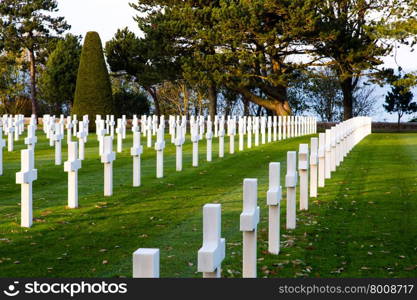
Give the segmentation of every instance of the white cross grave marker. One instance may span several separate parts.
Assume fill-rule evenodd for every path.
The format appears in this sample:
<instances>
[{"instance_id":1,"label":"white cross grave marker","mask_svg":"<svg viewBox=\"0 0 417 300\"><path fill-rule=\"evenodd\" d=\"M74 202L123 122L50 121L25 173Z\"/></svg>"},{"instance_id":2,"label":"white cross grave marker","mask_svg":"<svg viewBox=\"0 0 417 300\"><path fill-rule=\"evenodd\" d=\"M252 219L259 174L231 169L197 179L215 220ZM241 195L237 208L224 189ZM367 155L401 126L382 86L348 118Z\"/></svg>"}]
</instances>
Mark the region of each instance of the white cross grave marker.
<instances>
[{"instance_id":1,"label":"white cross grave marker","mask_svg":"<svg viewBox=\"0 0 417 300\"><path fill-rule=\"evenodd\" d=\"M21 226L28 228L32 226L33 222L33 207L32 188L32 184L37 178L37 171L34 167L34 161L33 150L26 149L21 151L21 171L16 174L16 183L21 185Z\"/></svg>"},{"instance_id":2,"label":"white cross grave marker","mask_svg":"<svg viewBox=\"0 0 417 300\"><path fill-rule=\"evenodd\" d=\"M308 210L308 196L309 184L308 179L309 153L308 144L300 144L299 149L299 158L298 163L300 179L300 210Z\"/></svg>"},{"instance_id":3,"label":"white cross grave marker","mask_svg":"<svg viewBox=\"0 0 417 300\"><path fill-rule=\"evenodd\" d=\"M157 153L156 170L156 177L159 178L163 178L164 168L163 170L164 165L164 161L163 163L164 158L163 154L164 154L165 143L164 138L164 128L162 123L161 125L157 131L157 140L155 144L155 149Z\"/></svg>"},{"instance_id":4,"label":"white cross grave marker","mask_svg":"<svg viewBox=\"0 0 417 300\"><path fill-rule=\"evenodd\" d=\"M185 141L183 133L183 127L179 124L179 120L177 123L176 130L176 137L175 141L176 151L176 171L182 171L182 147Z\"/></svg>"},{"instance_id":5,"label":"white cross grave marker","mask_svg":"<svg viewBox=\"0 0 417 300\"><path fill-rule=\"evenodd\" d=\"M221 237L221 204L206 204L203 208L203 244L198 253L198 272L203 272L203 278L221 278L221 264L225 257L225 239Z\"/></svg>"},{"instance_id":6,"label":"white cross grave marker","mask_svg":"<svg viewBox=\"0 0 417 300\"><path fill-rule=\"evenodd\" d=\"M28 144L28 149L30 149L33 151L35 151L35 146L37 142L37 137L35 136L36 128L34 125L29 125L27 131L28 131L28 135L25 139L24 141L27 146Z\"/></svg>"},{"instance_id":7,"label":"white cross grave marker","mask_svg":"<svg viewBox=\"0 0 417 300\"><path fill-rule=\"evenodd\" d=\"M71 131L72 133L73 124L71 120L71 118L69 115L67 118L66 128L67 130L67 144L69 144L72 140L72 136Z\"/></svg>"},{"instance_id":8,"label":"white cross grave marker","mask_svg":"<svg viewBox=\"0 0 417 300\"><path fill-rule=\"evenodd\" d=\"M14 148L14 144L13 135L14 131L16 130L13 123L13 118L9 118L8 123L8 152L12 152Z\"/></svg>"},{"instance_id":9,"label":"white cross grave marker","mask_svg":"<svg viewBox=\"0 0 417 300\"><path fill-rule=\"evenodd\" d=\"M5 140L3 138L3 130L1 126L0 127L0 176L3 175L3 148L4 148L6 144L5 145Z\"/></svg>"},{"instance_id":10,"label":"white cross grave marker","mask_svg":"<svg viewBox=\"0 0 417 300\"><path fill-rule=\"evenodd\" d=\"M298 175L296 169L296 159L297 161L296 155L297 155L296 151L289 151L287 154L287 168L286 181L287 195L286 218L286 229L296 229L296 188L298 179Z\"/></svg>"},{"instance_id":11,"label":"white cross grave marker","mask_svg":"<svg viewBox=\"0 0 417 300\"><path fill-rule=\"evenodd\" d=\"M133 135L133 146L131 149L131 155L133 158L133 187L137 187L141 185L141 155L143 152L143 147L141 146L140 139L141 135L139 131L135 131Z\"/></svg>"},{"instance_id":12,"label":"white cross grave marker","mask_svg":"<svg viewBox=\"0 0 417 300\"><path fill-rule=\"evenodd\" d=\"M206 140L207 143L206 148L207 146L206 153L206 160L209 162L213 161L212 160L212 141L213 137L212 126L212 122L210 116L207 121L207 125Z\"/></svg>"},{"instance_id":13,"label":"white cross grave marker","mask_svg":"<svg viewBox=\"0 0 417 300\"><path fill-rule=\"evenodd\" d=\"M113 192L113 161L115 160L116 156L112 149L113 147L113 140L111 136L106 136L103 140L103 153L101 156L101 162L104 163L104 196L112 196Z\"/></svg>"},{"instance_id":14,"label":"white cross grave marker","mask_svg":"<svg viewBox=\"0 0 417 300\"><path fill-rule=\"evenodd\" d=\"M311 137L311 142L310 169L310 196L313 197L317 197L317 178L318 152L318 145L319 141L317 137L313 137L312 139Z\"/></svg>"},{"instance_id":15,"label":"white cross grave marker","mask_svg":"<svg viewBox=\"0 0 417 300\"><path fill-rule=\"evenodd\" d=\"M236 125L236 120L233 118L231 118L228 123L229 131L229 152L230 154L234 154L235 150L235 143Z\"/></svg>"},{"instance_id":16,"label":"white cross grave marker","mask_svg":"<svg viewBox=\"0 0 417 300\"><path fill-rule=\"evenodd\" d=\"M239 117L238 127L239 141L239 151L243 151L244 149L244 129L245 125L244 123L244 119L243 117Z\"/></svg>"},{"instance_id":17,"label":"white cross grave marker","mask_svg":"<svg viewBox=\"0 0 417 300\"><path fill-rule=\"evenodd\" d=\"M331 177L331 131L330 129L326 129L325 134L325 177L326 179L330 179Z\"/></svg>"},{"instance_id":18,"label":"white cross grave marker","mask_svg":"<svg viewBox=\"0 0 417 300\"><path fill-rule=\"evenodd\" d=\"M60 125L57 123L54 124L55 130L53 135L53 139L55 143L55 165L61 165L62 161L62 139L64 138L60 131Z\"/></svg>"},{"instance_id":19,"label":"white cross grave marker","mask_svg":"<svg viewBox=\"0 0 417 300\"><path fill-rule=\"evenodd\" d=\"M257 179L245 179L243 185L243 211L240 216L240 229L243 233L243 267L242 274L243 278L257 278L257 227L260 217L260 210L257 204Z\"/></svg>"},{"instance_id":20,"label":"white cross grave marker","mask_svg":"<svg viewBox=\"0 0 417 300\"><path fill-rule=\"evenodd\" d=\"M248 149L252 148L252 123L253 125L252 118L250 117L248 118L247 129L247 147Z\"/></svg>"},{"instance_id":21,"label":"white cross grave marker","mask_svg":"<svg viewBox=\"0 0 417 300\"><path fill-rule=\"evenodd\" d=\"M280 204L282 196L282 190L280 182L280 163L273 163L275 162L269 164L269 189L267 193L267 204L269 208L269 219L268 242L268 250L270 253L278 255L280 251Z\"/></svg>"},{"instance_id":22,"label":"white cross grave marker","mask_svg":"<svg viewBox=\"0 0 417 300\"><path fill-rule=\"evenodd\" d=\"M68 145L68 160L64 164L64 171L68 173L68 207L73 209L78 207L78 171L81 167L81 161L78 157L78 142L70 142Z\"/></svg>"},{"instance_id":23,"label":"white cross grave marker","mask_svg":"<svg viewBox=\"0 0 417 300\"><path fill-rule=\"evenodd\" d=\"M318 158L319 159L318 164L318 187L324 187L325 185L325 153L326 141L325 143L326 134L324 133L320 133L319 136Z\"/></svg>"},{"instance_id":24,"label":"white cross grave marker","mask_svg":"<svg viewBox=\"0 0 417 300\"><path fill-rule=\"evenodd\" d=\"M85 158L85 139L87 135L87 133L85 130L84 122L80 120L79 125L79 131L77 134L79 148L78 155L80 160L84 160Z\"/></svg>"},{"instance_id":25,"label":"white cross grave marker","mask_svg":"<svg viewBox=\"0 0 417 300\"><path fill-rule=\"evenodd\" d=\"M222 116L219 121L219 128L218 132L219 142L219 157L222 158L224 157L224 140L225 132L224 125L225 119L224 121L224 116Z\"/></svg>"},{"instance_id":26,"label":"white cross grave marker","mask_svg":"<svg viewBox=\"0 0 417 300\"><path fill-rule=\"evenodd\" d=\"M198 167L198 161L199 157L198 152L198 146L199 138L198 125L196 121L192 120L190 123L191 129L190 128L191 137L191 141L193 145L192 158L192 166L194 167Z\"/></svg>"},{"instance_id":27,"label":"white cross grave marker","mask_svg":"<svg viewBox=\"0 0 417 300\"><path fill-rule=\"evenodd\" d=\"M117 136L117 152L120 153L122 152L123 144L123 131L124 133L123 124L123 120L119 118L118 120L117 118L117 126L116 130Z\"/></svg>"}]
</instances>

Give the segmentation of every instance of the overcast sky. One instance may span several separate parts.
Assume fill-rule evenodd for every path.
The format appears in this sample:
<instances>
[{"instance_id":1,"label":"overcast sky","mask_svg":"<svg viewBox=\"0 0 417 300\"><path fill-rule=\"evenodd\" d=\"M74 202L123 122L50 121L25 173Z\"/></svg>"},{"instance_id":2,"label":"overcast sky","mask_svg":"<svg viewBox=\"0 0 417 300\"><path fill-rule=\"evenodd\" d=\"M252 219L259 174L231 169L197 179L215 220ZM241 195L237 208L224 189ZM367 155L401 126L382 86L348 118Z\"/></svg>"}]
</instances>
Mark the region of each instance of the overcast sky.
<instances>
[{"instance_id":1,"label":"overcast sky","mask_svg":"<svg viewBox=\"0 0 417 300\"><path fill-rule=\"evenodd\" d=\"M96 31L100 34L103 44L107 41L111 39L119 28L129 27L129 29L139 35L141 34L133 18L137 12L129 6L129 2L135 2L135 0L58 0L59 8L59 14L65 17L67 21L72 27L71 32L75 34L84 36L87 31ZM417 57L415 53L411 52L409 48L404 47L397 50L395 57L385 57L385 67L398 68L399 64L406 72L417 71ZM385 113L382 107L384 100L385 89L378 89L377 93L379 100L377 105L379 112L373 117L377 120L395 120L395 116L391 116ZM415 93L417 98L417 89Z\"/></svg>"}]
</instances>

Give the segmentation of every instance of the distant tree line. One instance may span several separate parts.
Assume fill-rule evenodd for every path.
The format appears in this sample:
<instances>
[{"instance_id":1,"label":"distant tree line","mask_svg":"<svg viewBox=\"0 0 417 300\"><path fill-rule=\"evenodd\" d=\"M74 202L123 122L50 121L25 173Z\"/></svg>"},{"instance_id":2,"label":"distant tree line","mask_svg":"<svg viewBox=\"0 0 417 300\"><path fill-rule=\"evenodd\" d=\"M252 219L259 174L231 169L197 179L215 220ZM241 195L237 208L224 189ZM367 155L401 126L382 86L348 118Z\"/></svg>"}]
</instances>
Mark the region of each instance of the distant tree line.
<instances>
[{"instance_id":1,"label":"distant tree line","mask_svg":"<svg viewBox=\"0 0 417 300\"><path fill-rule=\"evenodd\" d=\"M415 0L285 0L281 1L261 0L247 1L239 0L193 1L140 0L130 4L137 12L135 19L143 35L137 36L127 28L119 29L113 38L105 44L104 51L111 77L113 109L118 114L146 113L151 111L157 114L177 113L182 114L199 113L213 116L217 113L275 114L284 115L312 112L328 122L371 113L375 110L373 84L402 86L409 90L417 82L414 74L392 80L393 70L382 69L382 58L393 53L394 46L404 44L414 45L417 27L415 19L417 12ZM27 113L69 113L73 105L81 53L80 37L64 33L71 27L62 17L54 17L57 10L57 0L1 0L0 5L0 113L23 110Z\"/></svg>"}]
</instances>

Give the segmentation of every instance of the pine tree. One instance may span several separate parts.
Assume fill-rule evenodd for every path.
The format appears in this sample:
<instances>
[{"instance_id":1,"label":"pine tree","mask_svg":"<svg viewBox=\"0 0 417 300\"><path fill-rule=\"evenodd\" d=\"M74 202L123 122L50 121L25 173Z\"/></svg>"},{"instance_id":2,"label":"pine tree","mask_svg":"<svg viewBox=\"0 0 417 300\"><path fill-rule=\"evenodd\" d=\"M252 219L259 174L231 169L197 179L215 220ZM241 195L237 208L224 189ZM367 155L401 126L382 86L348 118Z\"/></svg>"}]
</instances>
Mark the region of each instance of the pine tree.
<instances>
[{"instance_id":1,"label":"pine tree","mask_svg":"<svg viewBox=\"0 0 417 300\"><path fill-rule=\"evenodd\" d=\"M50 14L58 11L58 5L56 0L34 0L30 1L24 0L0 0L0 49L4 49L7 51L12 51L19 53L23 50L27 51L29 59L30 81L30 91L32 106L32 113L37 115L37 71L38 55L55 37L60 35L71 27L65 21L63 17L55 17Z\"/></svg>"},{"instance_id":2,"label":"pine tree","mask_svg":"<svg viewBox=\"0 0 417 300\"><path fill-rule=\"evenodd\" d=\"M385 104L383 105L385 109L388 113L397 113L398 119L398 128L400 125L401 119L405 114L409 114L417 111L417 104L413 100L413 93L406 87L399 85L394 81L390 82L393 86L391 90L387 95L385 99ZM407 75L403 76L400 75L392 77L397 80L395 81L402 79L407 78Z\"/></svg>"},{"instance_id":3,"label":"pine tree","mask_svg":"<svg viewBox=\"0 0 417 300\"><path fill-rule=\"evenodd\" d=\"M62 113L63 106L70 108L73 102L76 84L77 74L80 61L81 49L80 38L71 34L67 34L65 38L61 40L59 40L55 48L49 56L44 70L39 79L40 95L48 104L52 106L52 110L57 114Z\"/></svg>"}]
</instances>

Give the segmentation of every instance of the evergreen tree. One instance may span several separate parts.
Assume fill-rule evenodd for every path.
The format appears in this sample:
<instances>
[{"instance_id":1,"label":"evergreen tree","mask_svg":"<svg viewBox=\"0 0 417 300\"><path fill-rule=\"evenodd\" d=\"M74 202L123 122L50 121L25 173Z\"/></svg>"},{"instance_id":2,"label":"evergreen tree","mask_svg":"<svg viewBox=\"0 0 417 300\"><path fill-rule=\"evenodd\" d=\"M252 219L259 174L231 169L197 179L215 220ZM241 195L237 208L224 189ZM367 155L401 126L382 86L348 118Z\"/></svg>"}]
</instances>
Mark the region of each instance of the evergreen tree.
<instances>
[{"instance_id":1,"label":"evergreen tree","mask_svg":"<svg viewBox=\"0 0 417 300\"><path fill-rule=\"evenodd\" d=\"M406 87L398 85L393 85L391 91L386 95L385 99L385 103L383 106L388 113L397 113L398 119L398 126L399 128L401 119L405 114L409 114L417 111L417 103L413 102L413 93ZM395 79L408 78L405 76L398 75Z\"/></svg>"},{"instance_id":2,"label":"evergreen tree","mask_svg":"<svg viewBox=\"0 0 417 300\"><path fill-rule=\"evenodd\" d=\"M48 58L45 69L41 74L39 81L40 91L42 99L52 106L54 113L59 114L61 113L64 105L68 109L72 106L74 97L78 68L80 64L81 46L79 37L67 33L66 38L59 40L55 48Z\"/></svg>"},{"instance_id":3,"label":"evergreen tree","mask_svg":"<svg viewBox=\"0 0 417 300\"><path fill-rule=\"evenodd\" d=\"M137 5L132 6L141 13L136 19L149 44L153 43L162 47L167 44L162 41L167 41L170 48L174 49L173 54L180 60L182 76L193 85L205 86L210 99L216 99L216 95L219 90L229 90L236 94L241 94L240 98L262 106L276 114L285 115L291 114L291 109L288 103L287 88L295 69L305 67L306 64L288 58L302 54L307 54L310 50L303 46L301 38L315 29L311 17L314 11L313 1L301 0L268 1L264 0L248 1L174 1L140 0ZM158 32L160 39L154 40L154 32ZM215 105L213 100L210 107ZM211 108L211 113L215 110Z\"/></svg>"},{"instance_id":4,"label":"evergreen tree","mask_svg":"<svg viewBox=\"0 0 417 300\"><path fill-rule=\"evenodd\" d=\"M111 84L103 53L101 41L98 32L88 32L85 39L81 55L77 78L74 102L71 113L76 114L80 116L84 115L88 115L90 120L90 124L93 128L95 125L93 121L96 115L105 115L114 113L114 109Z\"/></svg>"},{"instance_id":5,"label":"evergreen tree","mask_svg":"<svg viewBox=\"0 0 417 300\"><path fill-rule=\"evenodd\" d=\"M154 102L155 110L155 114L160 115L161 113L160 102L157 93L157 86L161 84L166 80L174 80L181 76L181 69L174 51L170 46L171 43L164 39L160 33L156 32L152 32L152 38L149 37L145 39L138 38L135 34L126 28L117 31L113 39L107 42L105 47L105 51L108 63L112 72L126 74L134 78L136 82L148 92Z\"/></svg>"},{"instance_id":6,"label":"evergreen tree","mask_svg":"<svg viewBox=\"0 0 417 300\"><path fill-rule=\"evenodd\" d=\"M20 52L26 50L29 58L30 82L30 91L32 106L32 113L37 115L37 61L39 53L58 35L71 28L65 21L63 17L54 17L51 13L57 12L57 0L0 0L0 48L10 51Z\"/></svg>"},{"instance_id":7,"label":"evergreen tree","mask_svg":"<svg viewBox=\"0 0 417 300\"><path fill-rule=\"evenodd\" d=\"M416 11L411 8L415 6L415 0L340 0L330 1L316 0L314 21L316 29L313 35L305 37L306 43L314 46L315 50L313 52L318 58L325 59L325 65L331 66L336 73L343 93L343 115L345 120L354 117L354 92L362 77L371 78L378 80L383 77L384 73L379 67L383 62L382 58L390 54L393 50L394 42L404 42L413 30L403 27L400 34L398 25L409 19L415 19Z\"/></svg>"}]
</instances>

